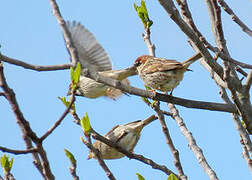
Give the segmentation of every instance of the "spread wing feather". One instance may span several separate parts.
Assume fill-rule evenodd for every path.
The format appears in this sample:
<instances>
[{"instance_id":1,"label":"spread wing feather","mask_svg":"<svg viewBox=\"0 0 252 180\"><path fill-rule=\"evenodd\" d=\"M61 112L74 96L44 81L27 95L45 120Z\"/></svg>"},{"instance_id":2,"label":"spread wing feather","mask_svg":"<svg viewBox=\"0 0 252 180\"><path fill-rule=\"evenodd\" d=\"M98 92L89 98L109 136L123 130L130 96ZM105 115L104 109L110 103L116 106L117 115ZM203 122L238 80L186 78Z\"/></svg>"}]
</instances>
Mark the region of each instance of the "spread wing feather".
<instances>
[{"instance_id":1,"label":"spread wing feather","mask_svg":"<svg viewBox=\"0 0 252 180\"><path fill-rule=\"evenodd\" d=\"M91 68L98 71L102 71L111 70L112 68L112 64L110 59L108 55L104 49L98 42L92 33L87 30L84 26L79 23L75 22L76 21L70 22L68 20L67 25L71 34L73 41L74 44L77 49L78 55L83 68L88 67L86 68Z\"/></svg>"}]
</instances>

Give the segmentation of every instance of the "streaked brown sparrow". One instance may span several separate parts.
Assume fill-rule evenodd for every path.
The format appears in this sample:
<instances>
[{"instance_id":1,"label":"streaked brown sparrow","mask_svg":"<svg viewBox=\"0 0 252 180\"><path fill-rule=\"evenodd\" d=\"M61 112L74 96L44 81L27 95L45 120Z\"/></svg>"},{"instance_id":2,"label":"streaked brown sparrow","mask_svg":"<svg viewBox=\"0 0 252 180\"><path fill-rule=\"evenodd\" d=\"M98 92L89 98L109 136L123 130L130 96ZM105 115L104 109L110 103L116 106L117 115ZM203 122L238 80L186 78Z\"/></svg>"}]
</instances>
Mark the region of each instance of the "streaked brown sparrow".
<instances>
[{"instance_id":1,"label":"streaked brown sparrow","mask_svg":"<svg viewBox=\"0 0 252 180\"><path fill-rule=\"evenodd\" d=\"M140 120L128 123L124 125L118 125L111 129L104 137L116 143L123 148L128 151L132 152L136 145L140 137L140 134L143 128L144 127L156 119L156 117L154 116L150 116L150 117L142 121ZM115 149L99 141L95 141L93 145L99 150L103 159L118 159L124 157L125 155L119 152ZM96 158L95 154L94 153L90 151L88 157L88 159L92 158Z\"/></svg>"},{"instance_id":2,"label":"streaked brown sparrow","mask_svg":"<svg viewBox=\"0 0 252 180\"><path fill-rule=\"evenodd\" d=\"M164 92L171 91L178 86L180 82L183 78L185 71L189 70L188 67L197 60L202 57L200 53L197 53L197 54L183 62L179 62L175 60L171 60L162 58L158 58L151 56L145 55L141 56L136 59L135 64L137 66L137 70L140 77L144 82L146 86L153 88L155 90L159 90Z\"/></svg>"}]
</instances>

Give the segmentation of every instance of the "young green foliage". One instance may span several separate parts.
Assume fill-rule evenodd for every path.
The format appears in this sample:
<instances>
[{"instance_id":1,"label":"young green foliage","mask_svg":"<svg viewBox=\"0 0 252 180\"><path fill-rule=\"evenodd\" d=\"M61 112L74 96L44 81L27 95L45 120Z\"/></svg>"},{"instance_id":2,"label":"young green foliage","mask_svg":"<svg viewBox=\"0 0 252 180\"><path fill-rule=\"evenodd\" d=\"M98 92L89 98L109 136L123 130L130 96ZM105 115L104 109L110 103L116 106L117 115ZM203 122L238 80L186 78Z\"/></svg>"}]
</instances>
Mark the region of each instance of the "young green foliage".
<instances>
[{"instance_id":1,"label":"young green foliage","mask_svg":"<svg viewBox=\"0 0 252 180\"><path fill-rule=\"evenodd\" d=\"M4 172L9 173L12 167L13 162L13 158L12 157L10 161L9 158L9 157L4 154L1 158L1 165L4 171Z\"/></svg>"},{"instance_id":2,"label":"young green foliage","mask_svg":"<svg viewBox=\"0 0 252 180\"><path fill-rule=\"evenodd\" d=\"M137 173L136 174L138 178L138 180L145 180L145 179L141 174Z\"/></svg>"},{"instance_id":3,"label":"young green foliage","mask_svg":"<svg viewBox=\"0 0 252 180\"><path fill-rule=\"evenodd\" d=\"M81 70L81 66L80 62L78 62L76 67L74 71L72 67L70 69L70 73L72 85L72 91L76 89L80 78Z\"/></svg>"},{"instance_id":4,"label":"young green foliage","mask_svg":"<svg viewBox=\"0 0 252 180\"><path fill-rule=\"evenodd\" d=\"M65 154L68 158L73 166L76 166L76 160L74 156L71 152L66 149L64 149L65 153Z\"/></svg>"},{"instance_id":5,"label":"young green foliage","mask_svg":"<svg viewBox=\"0 0 252 180\"><path fill-rule=\"evenodd\" d=\"M170 174L167 179L168 180L178 180L178 179L174 174Z\"/></svg>"},{"instance_id":6,"label":"young green foliage","mask_svg":"<svg viewBox=\"0 0 252 180\"><path fill-rule=\"evenodd\" d=\"M91 129L90 120L87 112L86 114L83 118L82 116L80 123L85 135L88 136L90 135Z\"/></svg>"},{"instance_id":7,"label":"young green foliage","mask_svg":"<svg viewBox=\"0 0 252 180\"><path fill-rule=\"evenodd\" d=\"M66 107L68 107L70 103L70 101L67 101L65 97L58 97ZM72 112L70 113L74 113L76 111L75 106L75 104L72 104L71 108Z\"/></svg>"},{"instance_id":8,"label":"young green foliage","mask_svg":"<svg viewBox=\"0 0 252 180\"><path fill-rule=\"evenodd\" d=\"M144 25L144 27L148 30L149 30L151 26L154 23L152 22L154 21L150 20L147 9L145 3L145 1L143 0L141 0L141 6L137 6L134 2L134 7L137 13L137 14L141 20Z\"/></svg>"}]
</instances>

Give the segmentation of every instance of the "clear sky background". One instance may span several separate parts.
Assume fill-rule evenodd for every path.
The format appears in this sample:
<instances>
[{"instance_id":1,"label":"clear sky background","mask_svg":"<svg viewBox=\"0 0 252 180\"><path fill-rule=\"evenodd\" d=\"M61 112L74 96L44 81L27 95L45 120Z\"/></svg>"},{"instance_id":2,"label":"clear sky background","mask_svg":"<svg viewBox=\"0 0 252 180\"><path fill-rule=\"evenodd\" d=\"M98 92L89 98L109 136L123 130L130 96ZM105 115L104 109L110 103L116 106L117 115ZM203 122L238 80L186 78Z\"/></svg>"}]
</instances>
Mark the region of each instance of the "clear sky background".
<instances>
[{"instance_id":1,"label":"clear sky background","mask_svg":"<svg viewBox=\"0 0 252 180\"><path fill-rule=\"evenodd\" d=\"M69 58L60 28L51 12L49 1L16 1L10 0L8 1L0 1L0 17L1 21L0 36L1 52L5 55L22 60L30 64L49 65L68 63ZM104 47L111 58L115 69L131 66L137 57L148 53L146 46L141 35L144 29L133 7L133 3L138 1L118 1L114 0L106 1L85 1L81 0L69 1L58 0L58 4L64 19L79 21L89 29ZM192 109L177 106L188 128L192 133L210 165L221 180L239 179L246 180L251 179L251 174L241 154L240 139L230 114L226 113ZM14 90L21 109L34 131L40 136L44 134L60 116L65 109L57 97L66 95L70 81L69 71L43 72L37 72L12 65L4 63L4 70L9 86ZM74 124L72 118L69 114L61 125L43 142L56 179L72 179L68 171L69 161L65 156L63 149L66 148L74 154L77 160L77 173L81 179L106 179L106 175L96 160L86 160L89 150L80 142L81 128ZM78 113L81 117L88 112L94 129L103 134L110 130L114 125L127 123L133 121L146 118L154 113L138 96L123 96L120 100L115 101L104 98L95 99L77 98L76 104ZM157 1L152 0L146 2L149 14L154 23L151 29L151 39L156 47L156 56L175 59L182 61L194 54L194 52L187 42L187 38L169 17ZM196 100L216 102L223 102L218 94L218 89L206 70L197 62L191 66L192 72L187 72L182 82L174 92L174 96ZM140 153L158 163L166 166L176 172L170 149L166 143L159 122L155 121L144 129L141 137L135 149L135 153ZM189 179L204 180L208 178L192 152L174 120L166 116L167 124L174 143L180 154L181 162L185 173ZM227 43L231 56L241 61L251 64L251 38L246 34L232 21L230 16L223 12L223 26ZM142 174L147 180L166 179L167 175L135 160L123 159L106 161L108 166L114 174L116 178L122 180L137 179L136 173ZM21 134L9 105L4 97L0 97L0 145L15 149L25 149ZM188 3L196 24L208 41L215 44L211 31L207 9L204 1L188 1ZM31 155L8 156L15 157L12 172L17 179L33 180L42 178L32 163ZM248 26L252 28L252 5L250 1L233 1L226 1ZM133 86L143 88L143 84L137 76L129 79ZM162 102L162 108L168 110L166 104ZM4 155L0 151L0 156Z\"/></svg>"}]
</instances>

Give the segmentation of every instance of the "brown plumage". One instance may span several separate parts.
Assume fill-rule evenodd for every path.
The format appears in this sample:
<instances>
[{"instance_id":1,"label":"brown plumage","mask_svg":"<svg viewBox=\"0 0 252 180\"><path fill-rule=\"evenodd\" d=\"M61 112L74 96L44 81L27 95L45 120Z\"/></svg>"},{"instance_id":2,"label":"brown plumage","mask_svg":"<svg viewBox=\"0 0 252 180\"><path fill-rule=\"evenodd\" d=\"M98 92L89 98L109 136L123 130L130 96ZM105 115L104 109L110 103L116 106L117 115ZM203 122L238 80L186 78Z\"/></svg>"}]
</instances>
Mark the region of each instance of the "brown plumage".
<instances>
[{"instance_id":1,"label":"brown plumage","mask_svg":"<svg viewBox=\"0 0 252 180\"><path fill-rule=\"evenodd\" d=\"M142 121L140 120L128 123L124 125L118 125L111 129L104 137L116 143L123 148L128 151L132 152L136 145L140 137L140 134L143 128L150 123L156 119L155 115L150 117ZM119 152L115 149L99 141L95 141L93 145L99 150L103 159L118 159L124 157L125 155ZM94 153L90 151L87 159L96 158L95 154Z\"/></svg>"},{"instance_id":2,"label":"brown plumage","mask_svg":"<svg viewBox=\"0 0 252 180\"><path fill-rule=\"evenodd\" d=\"M102 75L118 80L122 81L122 83L129 84L128 77L137 74L135 67L119 70L112 70L112 63L108 55L102 46L98 42L93 34L87 30L84 26L74 21L72 22L67 22L68 28L71 34L72 39L78 53L79 60L83 68L87 68L98 72ZM122 91L106 85L95 81L82 75L81 74L79 85L76 91L76 95L82 96L90 98L97 98L101 96L105 96L114 99L118 98L122 95ZM68 93L69 95L71 92L71 85Z\"/></svg>"},{"instance_id":3,"label":"brown plumage","mask_svg":"<svg viewBox=\"0 0 252 180\"><path fill-rule=\"evenodd\" d=\"M179 62L175 60L170 60L162 58L158 58L151 56L145 55L138 57L136 61L135 62L136 67L137 65L137 70L140 77L144 82L145 84L146 85L156 90L159 90L164 92L171 91L178 86L180 82L183 78L184 72L187 71L189 66L197 60L202 57L200 53L197 53L197 54L183 62Z\"/></svg>"}]
</instances>

